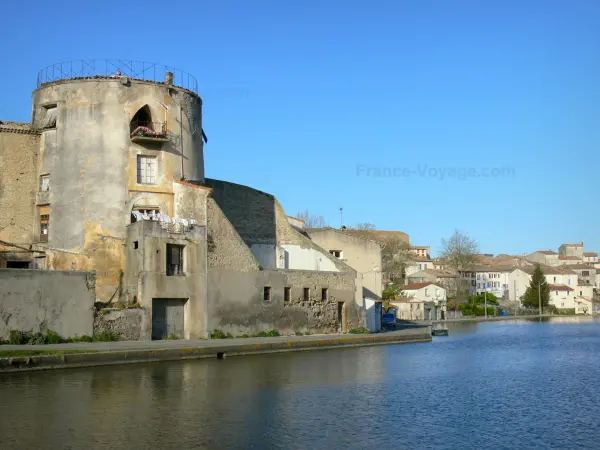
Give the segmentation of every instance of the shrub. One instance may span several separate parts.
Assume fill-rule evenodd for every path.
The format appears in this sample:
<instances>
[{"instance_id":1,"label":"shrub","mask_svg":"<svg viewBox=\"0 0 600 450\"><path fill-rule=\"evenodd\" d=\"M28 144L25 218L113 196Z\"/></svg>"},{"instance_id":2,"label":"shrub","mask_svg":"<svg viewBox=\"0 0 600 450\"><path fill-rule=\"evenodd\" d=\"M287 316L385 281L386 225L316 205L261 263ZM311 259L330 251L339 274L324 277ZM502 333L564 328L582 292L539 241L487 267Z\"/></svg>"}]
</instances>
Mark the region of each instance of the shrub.
<instances>
[{"instance_id":1,"label":"shrub","mask_svg":"<svg viewBox=\"0 0 600 450\"><path fill-rule=\"evenodd\" d=\"M47 344L57 344L61 343L65 341L60 335L52 330L47 330L46 337L45 335L45 340Z\"/></svg>"},{"instance_id":2,"label":"shrub","mask_svg":"<svg viewBox=\"0 0 600 450\"><path fill-rule=\"evenodd\" d=\"M296 331L295 334L297 336L303 336L303 333L299 331Z\"/></svg>"},{"instance_id":3,"label":"shrub","mask_svg":"<svg viewBox=\"0 0 600 450\"><path fill-rule=\"evenodd\" d=\"M262 331L253 335L253 337L275 337L280 336L280 333L276 330L271 330L267 332L266 331Z\"/></svg>"},{"instance_id":4,"label":"shrub","mask_svg":"<svg viewBox=\"0 0 600 450\"><path fill-rule=\"evenodd\" d=\"M107 331L109 330L96 334L94 334L93 339L94 342L110 342L117 341L119 340L119 336L115 333L112 331Z\"/></svg>"},{"instance_id":5,"label":"shrub","mask_svg":"<svg viewBox=\"0 0 600 450\"><path fill-rule=\"evenodd\" d=\"M348 331L348 333L353 334L370 334L370 330L369 329L364 327L359 327L361 328L355 328Z\"/></svg>"},{"instance_id":6,"label":"shrub","mask_svg":"<svg viewBox=\"0 0 600 450\"><path fill-rule=\"evenodd\" d=\"M173 333L172 333L167 336L166 340L179 340L180 338L180 337Z\"/></svg>"},{"instance_id":7,"label":"shrub","mask_svg":"<svg viewBox=\"0 0 600 450\"><path fill-rule=\"evenodd\" d=\"M218 329L214 329L213 332L212 334L211 332L211 339L229 339L234 337L230 334L232 333L225 333L222 331Z\"/></svg>"},{"instance_id":8,"label":"shrub","mask_svg":"<svg viewBox=\"0 0 600 450\"><path fill-rule=\"evenodd\" d=\"M249 338L249 335L245 334L244 334L240 336L238 337L240 338Z\"/></svg>"}]
</instances>

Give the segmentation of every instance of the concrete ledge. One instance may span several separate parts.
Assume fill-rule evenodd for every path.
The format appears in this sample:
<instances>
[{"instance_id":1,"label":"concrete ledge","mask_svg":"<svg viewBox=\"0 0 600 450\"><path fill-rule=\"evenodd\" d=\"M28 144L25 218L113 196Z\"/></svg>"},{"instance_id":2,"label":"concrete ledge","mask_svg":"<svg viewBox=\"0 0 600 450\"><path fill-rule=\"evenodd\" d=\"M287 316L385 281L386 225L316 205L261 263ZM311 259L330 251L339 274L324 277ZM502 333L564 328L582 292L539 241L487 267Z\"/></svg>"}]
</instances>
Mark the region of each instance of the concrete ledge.
<instances>
[{"instance_id":1,"label":"concrete ledge","mask_svg":"<svg viewBox=\"0 0 600 450\"><path fill-rule=\"evenodd\" d=\"M237 342L229 344L224 340L216 341L209 341L203 346L181 346L170 348L112 350L108 351L96 351L92 353L79 353L55 355L22 356L9 358L0 358L0 372L16 372L68 368L102 366L109 365L208 358L221 358L244 355L316 350L381 345L427 342L431 342L432 338L427 328L423 328L420 332L407 334L386 333L371 335L341 336L306 339L293 339L269 342L269 338L265 338L261 343L251 343Z\"/></svg>"}]
</instances>

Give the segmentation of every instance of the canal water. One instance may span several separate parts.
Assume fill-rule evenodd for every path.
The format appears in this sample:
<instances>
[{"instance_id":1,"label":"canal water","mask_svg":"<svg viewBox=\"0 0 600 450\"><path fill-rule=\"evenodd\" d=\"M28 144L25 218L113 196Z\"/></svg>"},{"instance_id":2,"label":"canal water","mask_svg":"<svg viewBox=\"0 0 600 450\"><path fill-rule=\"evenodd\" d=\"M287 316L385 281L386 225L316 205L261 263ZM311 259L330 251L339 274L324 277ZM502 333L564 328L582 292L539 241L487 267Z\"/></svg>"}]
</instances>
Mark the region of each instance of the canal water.
<instances>
[{"instance_id":1,"label":"canal water","mask_svg":"<svg viewBox=\"0 0 600 450\"><path fill-rule=\"evenodd\" d=\"M600 448L600 321L589 318L554 319L547 321L514 321L450 325L450 337L436 337L432 343L240 357L218 360L206 360L0 375L0 449L219 449L223 448L290 449L447 449Z\"/></svg>"}]
</instances>

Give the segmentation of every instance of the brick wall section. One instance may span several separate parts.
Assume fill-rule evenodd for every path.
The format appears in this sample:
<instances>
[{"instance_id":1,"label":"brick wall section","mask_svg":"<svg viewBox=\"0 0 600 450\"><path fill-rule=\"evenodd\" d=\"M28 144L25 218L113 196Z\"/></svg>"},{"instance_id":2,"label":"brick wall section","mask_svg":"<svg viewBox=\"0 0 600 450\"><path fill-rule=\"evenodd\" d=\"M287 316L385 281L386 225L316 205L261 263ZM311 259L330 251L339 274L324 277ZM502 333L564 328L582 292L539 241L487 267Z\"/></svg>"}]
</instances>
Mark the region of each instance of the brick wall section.
<instances>
[{"instance_id":1,"label":"brick wall section","mask_svg":"<svg viewBox=\"0 0 600 450\"><path fill-rule=\"evenodd\" d=\"M208 254L208 269L220 268L224 268L243 272L248 271L259 271L259 265L251 251L237 233L235 229L221 210L214 199L209 197L207 200L207 224L208 234L207 238Z\"/></svg>"},{"instance_id":2,"label":"brick wall section","mask_svg":"<svg viewBox=\"0 0 600 450\"><path fill-rule=\"evenodd\" d=\"M28 243L33 241L36 228L35 215L35 201L38 188L38 176L37 169L40 140L40 135L23 127L12 129L0 126L0 211L4 212L0 216L0 240L16 243Z\"/></svg>"},{"instance_id":3,"label":"brick wall section","mask_svg":"<svg viewBox=\"0 0 600 450\"><path fill-rule=\"evenodd\" d=\"M219 206L224 214L247 245L258 244L276 244L276 229L274 207L275 199L272 195L244 186L224 181L212 179L206 179L204 185L213 189L211 196Z\"/></svg>"}]
</instances>

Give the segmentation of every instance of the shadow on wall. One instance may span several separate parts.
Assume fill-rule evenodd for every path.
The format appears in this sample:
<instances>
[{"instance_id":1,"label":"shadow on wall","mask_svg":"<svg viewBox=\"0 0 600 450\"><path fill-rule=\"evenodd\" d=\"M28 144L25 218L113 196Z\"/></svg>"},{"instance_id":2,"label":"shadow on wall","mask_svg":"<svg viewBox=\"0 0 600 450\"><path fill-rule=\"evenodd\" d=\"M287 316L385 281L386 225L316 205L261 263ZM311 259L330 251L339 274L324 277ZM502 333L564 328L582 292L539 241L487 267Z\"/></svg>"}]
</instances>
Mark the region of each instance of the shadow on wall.
<instances>
[{"instance_id":1,"label":"shadow on wall","mask_svg":"<svg viewBox=\"0 0 600 450\"><path fill-rule=\"evenodd\" d=\"M276 245L276 226L275 199L272 195L244 186L213 179L206 179L204 185L213 189L212 197L248 247L255 245Z\"/></svg>"}]
</instances>

